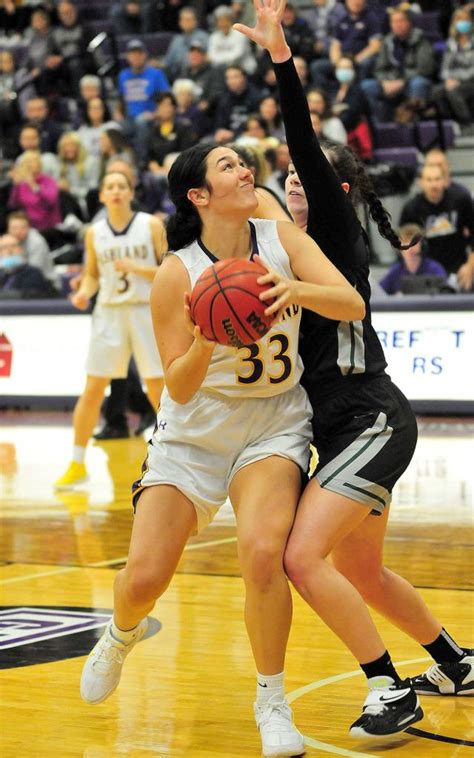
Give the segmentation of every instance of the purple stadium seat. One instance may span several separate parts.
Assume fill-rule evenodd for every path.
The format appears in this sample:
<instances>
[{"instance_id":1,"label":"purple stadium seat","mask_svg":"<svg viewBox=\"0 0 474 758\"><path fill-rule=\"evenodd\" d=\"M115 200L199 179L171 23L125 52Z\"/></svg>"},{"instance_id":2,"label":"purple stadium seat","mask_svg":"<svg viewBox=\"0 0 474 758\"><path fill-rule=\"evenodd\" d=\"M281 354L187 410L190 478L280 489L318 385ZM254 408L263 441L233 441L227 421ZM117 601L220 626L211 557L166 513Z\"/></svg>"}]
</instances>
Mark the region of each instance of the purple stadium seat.
<instances>
[{"instance_id":1,"label":"purple stadium seat","mask_svg":"<svg viewBox=\"0 0 474 758\"><path fill-rule=\"evenodd\" d=\"M374 124L376 148L412 147L414 143L411 125L405 124L399 124L395 122L383 122Z\"/></svg>"},{"instance_id":2,"label":"purple stadium seat","mask_svg":"<svg viewBox=\"0 0 474 758\"><path fill-rule=\"evenodd\" d=\"M374 154L375 160L379 162L400 164L401 165L411 166L415 168L418 166L418 152L416 148L412 147L403 147L397 148L378 148L374 150Z\"/></svg>"},{"instance_id":3,"label":"purple stadium seat","mask_svg":"<svg viewBox=\"0 0 474 758\"><path fill-rule=\"evenodd\" d=\"M445 150L453 146L455 138L454 122L449 120L444 120L439 123L433 120L420 121L416 125L416 132L415 143L422 152L425 152L433 147L440 147Z\"/></svg>"},{"instance_id":4,"label":"purple stadium seat","mask_svg":"<svg viewBox=\"0 0 474 758\"><path fill-rule=\"evenodd\" d=\"M440 27L439 11L428 11L430 12L416 13L412 15L414 26L422 30L429 41L435 42L443 39Z\"/></svg>"}]
</instances>

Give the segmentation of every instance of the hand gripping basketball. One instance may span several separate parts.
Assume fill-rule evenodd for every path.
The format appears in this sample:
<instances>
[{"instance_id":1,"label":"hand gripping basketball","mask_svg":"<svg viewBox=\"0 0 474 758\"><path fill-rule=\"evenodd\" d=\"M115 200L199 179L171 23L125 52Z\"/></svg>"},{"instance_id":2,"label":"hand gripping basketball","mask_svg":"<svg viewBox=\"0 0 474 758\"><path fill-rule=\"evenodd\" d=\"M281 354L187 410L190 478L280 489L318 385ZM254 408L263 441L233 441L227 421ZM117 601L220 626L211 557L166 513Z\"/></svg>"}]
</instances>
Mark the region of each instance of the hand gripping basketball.
<instances>
[{"instance_id":1,"label":"hand gripping basketball","mask_svg":"<svg viewBox=\"0 0 474 758\"><path fill-rule=\"evenodd\" d=\"M208 339L227 346L240 347L256 342L266 334L273 322L275 316L266 316L264 311L271 305L271 301L260 301L259 295L269 289L269 285L261 285L257 283L258 278L268 273L264 267L253 261L238 259L225 259L217 262L205 270L198 279L191 294L191 318L201 329L203 335Z\"/></svg>"}]
</instances>

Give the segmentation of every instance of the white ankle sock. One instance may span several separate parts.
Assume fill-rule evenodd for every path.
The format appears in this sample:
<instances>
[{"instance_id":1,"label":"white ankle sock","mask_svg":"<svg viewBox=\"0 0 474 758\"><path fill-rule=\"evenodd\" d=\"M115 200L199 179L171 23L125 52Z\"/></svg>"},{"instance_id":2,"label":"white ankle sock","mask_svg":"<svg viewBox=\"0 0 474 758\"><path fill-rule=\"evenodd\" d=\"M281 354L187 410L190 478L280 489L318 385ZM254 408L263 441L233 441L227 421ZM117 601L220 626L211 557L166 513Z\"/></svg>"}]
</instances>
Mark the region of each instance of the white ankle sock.
<instances>
[{"instance_id":1,"label":"white ankle sock","mask_svg":"<svg viewBox=\"0 0 474 758\"><path fill-rule=\"evenodd\" d=\"M257 694L256 696L257 704L265 704L273 695L281 695L282 700L284 697L284 672L273 675L263 675L257 672Z\"/></svg>"},{"instance_id":2,"label":"white ankle sock","mask_svg":"<svg viewBox=\"0 0 474 758\"><path fill-rule=\"evenodd\" d=\"M86 448L82 446L74 445L73 448L73 453L72 460L77 463L82 464L84 463L85 458Z\"/></svg>"},{"instance_id":3,"label":"white ankle sock","mask_svg":"<svg viewBox=\"0 0 474 758\"><path fill-rule=\"evenodd\" d=\"M111 626L111 633L114 638L118 641L124 644L128 644L132 641L135 636L137 630L138 624L131 629L127 630L123 630L116 626L114 619L112 619Z\"/></svg>"}]
</instances>

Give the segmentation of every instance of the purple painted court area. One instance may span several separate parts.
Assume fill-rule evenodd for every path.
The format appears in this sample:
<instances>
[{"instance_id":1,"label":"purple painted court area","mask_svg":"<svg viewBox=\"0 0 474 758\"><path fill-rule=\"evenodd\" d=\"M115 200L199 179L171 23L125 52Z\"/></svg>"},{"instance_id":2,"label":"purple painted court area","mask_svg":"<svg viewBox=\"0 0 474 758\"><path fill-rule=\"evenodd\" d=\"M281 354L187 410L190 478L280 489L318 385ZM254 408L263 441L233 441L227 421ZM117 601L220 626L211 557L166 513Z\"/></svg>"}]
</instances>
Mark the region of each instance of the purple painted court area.
<instances>
[{"instance_id":1,"label":"purple painted court area","mask_svg":"<svg viewBox=\"0 0 474 758\"><path fill-rule=\"evenodd\" d=\"M86 611L74 611L25 606L4 609L0 610L0 650L11 648L26 644L73 634L106 626L112 614L97 613Z\"/></svg>"}]
</instances>

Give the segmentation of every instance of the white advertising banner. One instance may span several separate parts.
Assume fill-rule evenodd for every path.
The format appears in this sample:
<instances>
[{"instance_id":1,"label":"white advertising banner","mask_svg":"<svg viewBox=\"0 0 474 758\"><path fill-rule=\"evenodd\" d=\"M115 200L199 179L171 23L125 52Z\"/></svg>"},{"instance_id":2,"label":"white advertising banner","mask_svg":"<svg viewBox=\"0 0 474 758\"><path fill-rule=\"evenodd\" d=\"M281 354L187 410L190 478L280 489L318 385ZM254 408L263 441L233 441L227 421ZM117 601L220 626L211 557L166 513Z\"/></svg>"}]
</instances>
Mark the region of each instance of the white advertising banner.
<instances>
[{"instance_id":1,"label":"white advertising banner","mask_svg":"<svg viewBox=\"0 0 474 758\"><path fill-rule=\"evenodd\" d=\"M0 396L49 396L56 397L80 395L84 388L86 375L85 367L90 331L90 315L35 315L7 316L1 315L0 320Z\"/></svg>"},{"instance_id":2,"label":"white advertising banner","mask_svg":"<svg viewBox=\"0 0 474 758\"><path fill-rule=\"evenodd\" d=\"M372 317L373 323L383 347L388 365L388 372L393 380L410 400L429 400L470 401L474 400L474 382L472 374L472 368L474 360L474 312L464 311L415 311L411 312L394 311L390 312L373 312Z\"/></svg>"},{"instance_id":3,"label":"white advertising banner","mask_svg":"<svg viewBox=\"0 0 474 758\"><path fill-rule=\"evenodd\" d=\"M474 359L474 313L467 311L404 311L377 312L373 312L373 322L385 351L389 374L410 400L441 400L474 401L474 382L471 371ZM0 396L78 396L83 390L85 378L85 366L90 330L90 315L42 315L10 316L0 316Z\"/></svg>"}]
</instances>

